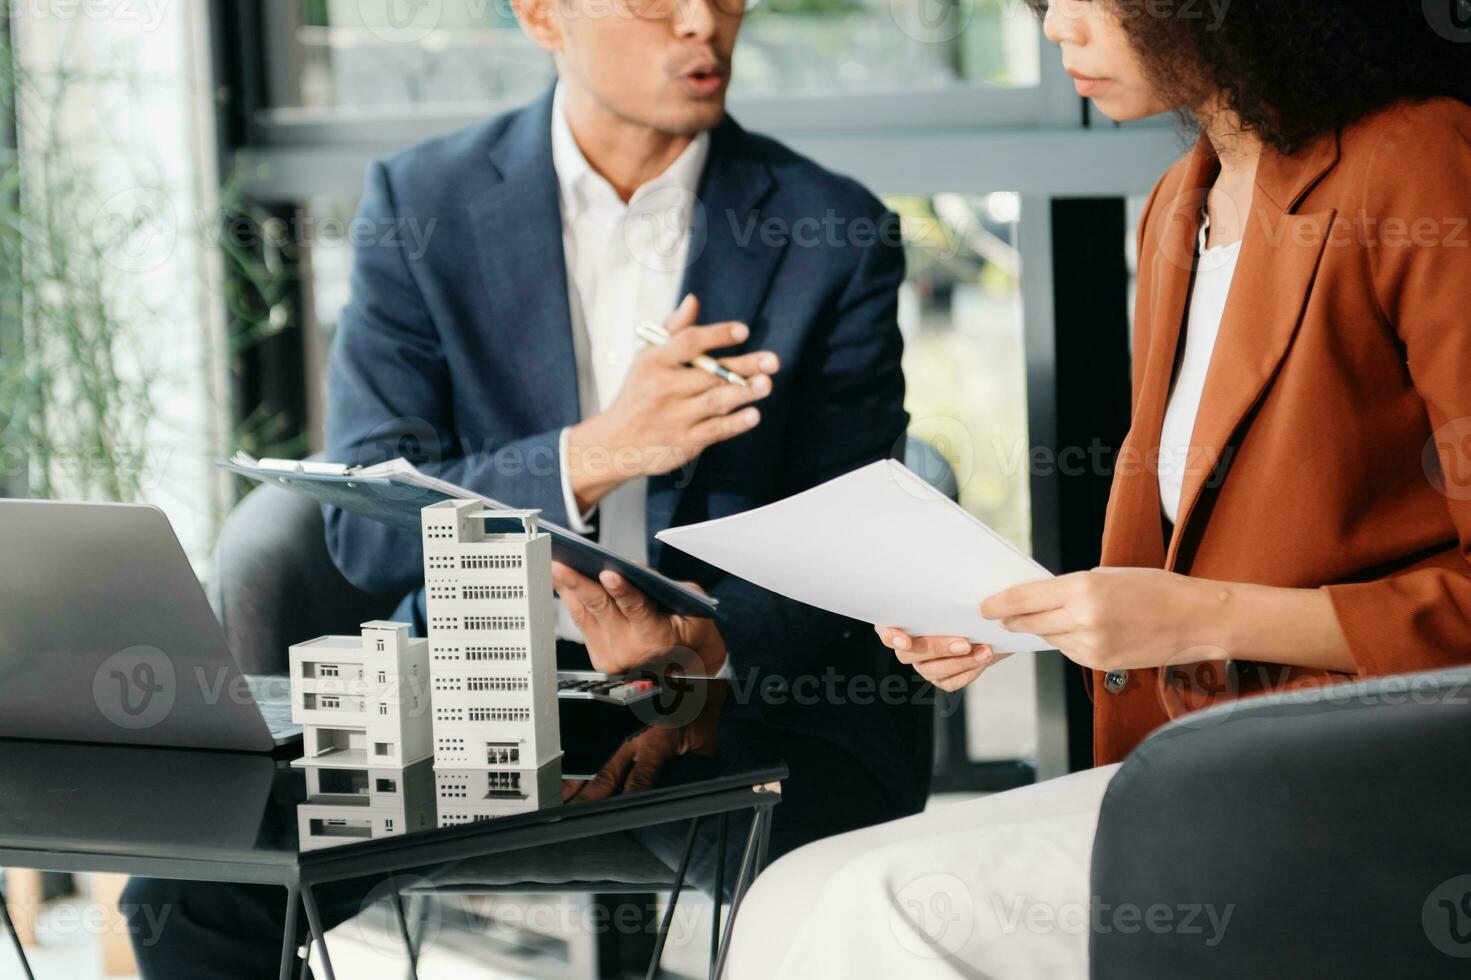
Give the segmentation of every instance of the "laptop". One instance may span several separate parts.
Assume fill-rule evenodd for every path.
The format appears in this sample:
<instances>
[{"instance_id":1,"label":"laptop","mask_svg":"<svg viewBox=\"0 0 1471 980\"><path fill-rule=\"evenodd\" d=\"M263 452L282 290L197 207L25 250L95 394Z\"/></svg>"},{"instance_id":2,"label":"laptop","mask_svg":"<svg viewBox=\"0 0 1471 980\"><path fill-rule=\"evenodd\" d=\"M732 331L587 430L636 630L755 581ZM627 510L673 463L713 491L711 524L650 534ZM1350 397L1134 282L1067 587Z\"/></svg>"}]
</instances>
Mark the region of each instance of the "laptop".
<instances>
[{"instance_id":1,"label":"laptop","mask_svg":"<svg viewBox=\"0 0 1471 980\"><path fill-rule=\"evenodd\" d=\"M0 542L5 543L0 568L0 737L269 753L300 738L301 729L290 721L289 687L284 678L246 678L241 674L186 555L164 513L149 505L0 500Z\"/></svg>"}]
</instances>

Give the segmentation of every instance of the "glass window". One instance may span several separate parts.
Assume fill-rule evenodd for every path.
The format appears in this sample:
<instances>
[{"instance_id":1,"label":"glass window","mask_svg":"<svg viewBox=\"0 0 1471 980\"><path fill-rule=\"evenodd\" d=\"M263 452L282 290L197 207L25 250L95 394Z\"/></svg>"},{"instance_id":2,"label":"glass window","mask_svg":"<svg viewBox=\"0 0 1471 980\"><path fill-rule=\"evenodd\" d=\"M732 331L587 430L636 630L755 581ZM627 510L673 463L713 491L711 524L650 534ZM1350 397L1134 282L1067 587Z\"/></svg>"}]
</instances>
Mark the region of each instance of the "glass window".
<instances>
[{"instance_id":1,"label":"glass window","mask_svg":"<svg viewBox=\"0 0 1471 980\"><path fill-rule=\"evenodd\" d=\"M760 94L782 95L930 89L962 82L980 82L1009 87L1037 85L1039 76L1038 23L1020 0L765 0L749 14L735 53L733 95Z\"/></svg>"},{"instance_id":2,"label":"glass window","mask_svg":"<svg viewBox=\"0 0 1471 980\"><path fill-rule=\"evenodd\" d=\"M909 273L901 293L900 322L906 339L905 370L911 438L921 438L944 456L955 472L961 504L1024 552L1031 552L1029 461L1024 330L1019 245L1021 198L1013 192L943 193L927 197L891 196L886 202L903 220ZM999 664L966 690L968 756L974 761L1036 758L1039 743L1034 658L1014 657Z\"/></svg>"},{"instance_id":3,"label":"glass window","mask_svg":"<svg viewBox=\"0 0 1471 980\"><path fill-rule=\"evenodd\" d=\"M922 90L973 82L1011 88L1039 84L1039 34L1036 19L1021 0L765 0L748 15L735 55L733 97ZM506 0L300 0L284 30L290 47L275 75L284 90L272 94L276 105L321 108L400 107L427 103L458 107L527 101L543 90L553 77L552 60L521 31ZM581 0L596 10L611 9L612 0Z\"/></svg>"},{"instance_id":4,"label":"glass window","mask_svg":"<svg viewBox=\"0 0 1471 980\"><path fill-rule=\"evenodd\" d=\"M1027 411L1018 229L1021 198L1012 192L944 193L928 197L889 197L887 203L903 220L909 273L900 298L900 323L906 339L905 368L912 437L923 439L946 458L955 472L961 504L1023 550L1030 550Z\"/></svg>"}]
</instances>

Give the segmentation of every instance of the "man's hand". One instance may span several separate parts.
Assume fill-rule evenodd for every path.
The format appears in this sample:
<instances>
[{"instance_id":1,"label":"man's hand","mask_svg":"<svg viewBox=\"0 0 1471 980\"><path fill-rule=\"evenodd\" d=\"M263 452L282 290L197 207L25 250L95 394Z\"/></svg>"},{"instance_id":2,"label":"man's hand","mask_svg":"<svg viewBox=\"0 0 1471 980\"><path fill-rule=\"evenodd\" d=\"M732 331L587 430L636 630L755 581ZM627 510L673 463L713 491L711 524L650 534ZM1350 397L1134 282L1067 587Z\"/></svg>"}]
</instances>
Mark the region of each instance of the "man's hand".
<instances>
[{"instance_id":1,"label":"man's hand","mask_svg":"<svg viewBox=\"0 0 1471 980\"><path fill-rule=\"evenodd\" d=\"M714 756L717 749L719 722L728 689L724 682L711 682L706 693L708 700L694 720L684 725L654 724L628 739L590 781L564 780L562 795L564 802L575 799L580 802L599 800L620 793L636 793L653 789L661 772L671 759L683 755Z\"/></svg>"},{"instance_id":2,"label":"man's hand","mask_svg":"<svg viewBox=\"0 0 1471 980\"><path fill-rule=\"evenodd\" d=\"M726 661L725 642L711 619L661 614L647 598L617 573L605 570L596 581L559 562L552 562L552 582L574 622L583 633L594 669L607 674L623 674L643 668L680 660L680 650L693 650L704 676L715 677Z\"/></svg>"},{"instance_id":3,"label":"man's hand","mask_svg":"<svg viewBox=\"0 0 1471 980\"><path fill-rule=\"evenodd\" d=\"M697 356L743 343L750 335L747 325L730 322L695 327L700 303L690 294L665 324L672 337L666 346L646 348L638 353L616 398L605 410L568 429L568 477L579 506L584 512L625 481L667 473L683 466L709 446L740 436L760 424L760 411L752 405L772 393L772 377L781 367L776 354L762 350L719 360L722 365L748 379L747 387L729 383L688 365Z\"/></svg>"},{"instance_id":4,"label":"man's hand","mask_svg":"<svg viewBox=\"0 0 1471 980\"><path fill-rule=\"evenodd\" d=\"M679 755L679 731L674 729L652 727L643 730L623 743L612 757L591 780L564 780L562 792L563 801L589 802L604 799L622 792L633 793L653 789L659 774L671 759Z\"/></svg>"},{"instance_id":5,"label":"man's hand","mask_svg":"<svg viewBox=\"0 0 1471 980\"><path fill-rule=\"evenodd\" d=\"M976 680L988 669L1012 654L996 654L989 644L974 645L962 637L914 637L894 627L876 626L875 630L884 645L894 651L900 662L911 666L930 683L944 691L952 693Z\"/></svg>"}]
</instances>

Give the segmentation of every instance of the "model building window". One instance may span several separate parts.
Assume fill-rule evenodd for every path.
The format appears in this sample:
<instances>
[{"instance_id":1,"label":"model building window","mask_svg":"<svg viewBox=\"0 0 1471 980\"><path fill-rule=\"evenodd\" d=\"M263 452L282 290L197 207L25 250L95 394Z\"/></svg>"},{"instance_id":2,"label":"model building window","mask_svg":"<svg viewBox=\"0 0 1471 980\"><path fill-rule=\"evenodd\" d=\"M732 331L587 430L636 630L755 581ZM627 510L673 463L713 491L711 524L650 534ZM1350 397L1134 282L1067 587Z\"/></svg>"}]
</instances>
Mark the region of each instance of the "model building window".
<instances>
[{"instance_id":1,"label":"model building window","mask_svg":"<svg viewBox=\"0 0 1471 980\"><path fill-rule=\"evenodd\" d=\"M396 780L384 778L379 778L376 782L376 791L382 793L394 793L397 791L396 786Z\"/></svg>"},{"instance_id":2,"label":"model building window","mask_svg":"<svg viewBox=\"0 0 1471 980\"><path fill-rule=\"evenodd\" d=\"M377 677L378 683L382 684L386 682L386 671L379 671Z\"/></svg>"},{"instance_id":3,"label":"model building window","mask_svg":"<svg viewBox=\"0 0 1471 980\"><path fill-rule=\"evenodd\" d=\"M320 701L320 707L324 709L335 709L340 707L340 699L335 696L323 696Z\"/></svg>"},{"instance_id":4,"label":"model building window","mask_svg":"<svg viewBox=\"0 0 1471 980\"><path fill-rule=\"evenodd\" d=\"M327 677L335 677L339 676L339 669L337 665L329 665L325 664L320 666L319 671L320 676Z\"/></svg>"},{"instance_id":5,"label":"model building window","mask_svg":"<svg viewBox=\"0 0 1471 980\"><path fill-rule=\"evenodd\" d=\"M379 710L379 714L385 716L388 714L388 707L385 702L378 705Z\"/></svg>"},{"instance_id":6,"label":"model building window","mask_svg":"<svg viewBox=\"0 0 1471 980\"><path fill-rule=\"evenodd\" d=\"M385 831L392 832L394 829L394 823L393 819L389 818L385 820Z\"/></svg>"},{"instance_id":7,"label":"model building window","mask_svg":"<svg viewBox=\"0 0 1471 980\"><path fill-rule=\"evenodd\" d=\"M392 748L392 743L375 743L375 755L380 756L387 756L391 754Z\"/></svg>"},{"instance_id":8,"label":"model building window","mask_svg":"<svg viewBox=\"0 0 1471 980\"><path fill-rule=\"evenodd\" d=\"M376 640L376 648L378 652L385 652L385 641L381 638Z\"/></svg>"}]
</instances>

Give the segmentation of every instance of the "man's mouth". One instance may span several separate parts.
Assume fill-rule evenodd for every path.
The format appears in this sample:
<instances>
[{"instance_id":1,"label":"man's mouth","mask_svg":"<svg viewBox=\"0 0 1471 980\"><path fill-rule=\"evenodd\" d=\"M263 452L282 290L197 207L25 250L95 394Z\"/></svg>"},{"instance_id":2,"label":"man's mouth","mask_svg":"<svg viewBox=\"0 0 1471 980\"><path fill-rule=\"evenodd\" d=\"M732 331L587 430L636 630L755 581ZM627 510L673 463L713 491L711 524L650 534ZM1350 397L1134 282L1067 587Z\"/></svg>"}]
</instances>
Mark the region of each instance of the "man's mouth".
<instances>
[{"instance_id":1,"label":"man's mouth","mask_svg":"<svg viewBox=\"0 0 1471 980\"><path fill-rule=\"evenodd\" d=\"M686 89L698 97L707 97L715 95L723 89L729 77L729 69L715 60L696 65L685 71L679 76Z\"/></svg>"}]
</instances>

